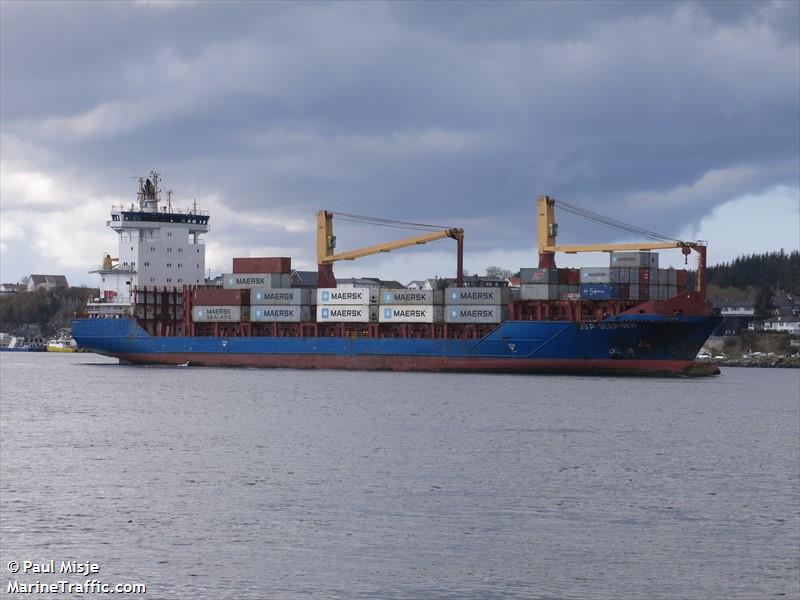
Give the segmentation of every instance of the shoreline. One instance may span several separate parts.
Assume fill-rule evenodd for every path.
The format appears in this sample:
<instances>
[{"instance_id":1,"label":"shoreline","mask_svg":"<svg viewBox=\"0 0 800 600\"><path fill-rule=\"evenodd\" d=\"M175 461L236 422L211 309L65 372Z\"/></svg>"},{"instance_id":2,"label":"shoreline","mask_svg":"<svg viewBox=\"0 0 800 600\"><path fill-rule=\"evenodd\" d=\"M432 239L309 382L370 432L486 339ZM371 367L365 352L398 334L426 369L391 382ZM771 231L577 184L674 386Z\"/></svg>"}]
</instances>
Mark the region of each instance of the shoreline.
<instances>
[{"instance_id":1,"label":"shoreline","mask_svg":"<svg viewBox=\"0 0 800 600\"><path fill-rule=\"evenodd\" d=\"M796 357L759 357L757 358L734 358L708 361L714 363L720 367L738 367L761 368L796 368L800 369L800 358Z\"/></svg>"}]
</instances>

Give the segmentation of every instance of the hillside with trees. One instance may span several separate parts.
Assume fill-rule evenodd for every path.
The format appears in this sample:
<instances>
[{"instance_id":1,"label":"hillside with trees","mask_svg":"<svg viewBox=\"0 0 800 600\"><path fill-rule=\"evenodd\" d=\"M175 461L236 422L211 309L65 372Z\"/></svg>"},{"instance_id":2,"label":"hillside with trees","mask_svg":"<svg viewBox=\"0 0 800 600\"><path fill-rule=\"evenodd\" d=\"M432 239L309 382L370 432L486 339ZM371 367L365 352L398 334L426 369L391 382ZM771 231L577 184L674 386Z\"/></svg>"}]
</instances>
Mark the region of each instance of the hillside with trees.
<instances>
[{"instance_id":1,"label":"hillside with trees","mask_svg":"<svg viewBox=\"0 0 800 600\"><path fill-rule=\"evenodd\" d=\"M60 328L71 327L71 322L75 314L84 312L87 301L98 295L98 289L76 287L62 289L21 292L0 296L0 331L14 335L52 336Z\"/></svg>"},{"instance_id":2,"label":"hillside with trees","mask_svg":"<svg viewBox=\"0 0 800 600\"><path fill-rule=\"evenodd\" d=\"M789 253L781 251L759 254L743 255L728 263L721 263L708 268L708 283L721 288L743 288L752 287L760 290L766 288L773 290L781 290L794 294L800 295L800 251L795 250Z\"/></svg>"}]
</instances>

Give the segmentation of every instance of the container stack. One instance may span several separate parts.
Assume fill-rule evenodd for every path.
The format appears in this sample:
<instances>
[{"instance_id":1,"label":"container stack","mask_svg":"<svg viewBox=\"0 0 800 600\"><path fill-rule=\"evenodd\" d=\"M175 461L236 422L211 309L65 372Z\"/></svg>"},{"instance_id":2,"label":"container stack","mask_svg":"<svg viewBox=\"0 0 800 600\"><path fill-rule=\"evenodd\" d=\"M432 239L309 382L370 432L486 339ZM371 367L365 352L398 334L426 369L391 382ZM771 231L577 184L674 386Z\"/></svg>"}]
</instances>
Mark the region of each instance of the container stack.
<instances>
[{"instance_id":1,"label":"container stack","mask_svg":"<svg viewBox=\"0 0 800 600\"><path fill-rule=\"evenodd\" d=\"M318 323L335 322L347 322L364 323L378 321L377 292L368 288L318 288L316 292L317 307L316 312L316 319Z\"/></svg>"},{"instance_id":2,"label":"container stack","mask_svg":"<svg viewBox=\"0 0 800 600\"><path fill-rule=\"evenodd\" d=\"M488 288L474 287L472 288L448 288L444 290L444 297L445 303L444 318L446 323L467 323L492 324L499 323L507 317L507 309L506 305L509 299L509 288Z\"/></svg>"},{"instance_id":3,"label":"container stack","mask_svg":"<svg viewBox=\"0 0 800 600\"><path fill-rule=\"evenodd\" d=\"M599 300L628 299L622 295L629 296L629 287L627 288L628 294L623 294L626 290L618 282L612 282L612 269L608 267L585 267L580 269L580 298L583 300Z\"/></svg>"},{"instance_id":4,"label":"container stack","mask_svg":"<svg viewBox=\"0 0 800 600\"><path fill-rule=\"evenodd\" d=\"M380 323L434 323L441 322L444 317L442 302L443 294L441 290L385 289L380 289L379 296L380 303L378 313Z\"/></svg>"},{"instance_id":5,"label":"container stack","mask_svg":"<svg viewBox=\"0 0 800 600\"><path fill-rule=\"evenodd\" d=\"M639 301L656 300L665 300L674 296L688 287L688 272L684 270L668 269L659 269L659 259L657 253L647 252L616 252L611 254L610 263L610 284L617 284L618 297L622 299Z\"/></svg>"},{"instance_id":6,"label":"container stack","mask_svg":"<svg viewBox=\"0 0 800 600\"><path fill-rule=\"evenodd\" d=\"M680 290L685 288L685 282L689 279L686 271L671 269L652 269L650 275L649 296L651 300L665 300L676 295ZM682 288L678 283L680 273L684 274L680 278L684 283Z\"/></svg>"},{"instance_id":7,"label":"container stack","mask_svg":"<svg viewBox=\"0 0 800 600\"><path fill-rule=\"evenodd\" d=\"M294 288L256 288L251 291L251 301L250 318L251 322L299 322L311 320L311 304L309 290Z\"/></svg>"},{"instance_id":8,"label":"container stack","mask_svg":"<svg viewBox=\"0 0 800 600\"><path fill-rule=\"evenodd\" d=\"M192 321L197 322L239 322L245 314L249 315L250 291L241 289L227 289L215 287L195 288L192 292Z\"/></svg>"},{"instance_id":9,"label":"container stack","mask_svg":"<svg viewBox=\"0 0 800 600\"><path fill-rule=\"evenodd\" d=\"M310 305L308 292L291 289L291 259L287 257L248 257L233 259L233 273L222 275L222 287L199 287L192 291L192 317L194 322L298 322L310 319Z\"/></svg>"},{"instance_id":10,"label":"container stack","mask_svg":"<svg viewBox=\"0 0 800 600\"><path fill-rule=\"evenodd\" d=\"M275 288L291 288L291 257L244 257L233 259L233 273L223 275L223 287L230 289Z\"/></svg>"},{"instance_id":11,"label":"container stack","mask_svg":"<svg viewBox=\"0 0 800 600\"><path fill-rule=\"evenodd\" d=\"M558 269L536 268L520 268L520 300L577 300L579 296L580 273L578 269L562 268Z\"/></svg>"},{"instance_id":12,"label":"container stack","mask_svg":"<svg viewBox=\"0 0 800 600\"><path fill-rule=\"evenodd\" d=\"M558 271L558 285L557 298L563 300L575 300L579 299L580 285L580 269L559 268Z\"/></svg>"},{"instance_id":13,"label":"container stack","mask_svg":"<svg viewBox=\"0 0 800 600\"><path fill-rule=\"evenodd\" d=\"M558 298L558 284L559 274L557 269L537 268L520 268L520 300L553 300Z\"/></svg>"}]
</instances>

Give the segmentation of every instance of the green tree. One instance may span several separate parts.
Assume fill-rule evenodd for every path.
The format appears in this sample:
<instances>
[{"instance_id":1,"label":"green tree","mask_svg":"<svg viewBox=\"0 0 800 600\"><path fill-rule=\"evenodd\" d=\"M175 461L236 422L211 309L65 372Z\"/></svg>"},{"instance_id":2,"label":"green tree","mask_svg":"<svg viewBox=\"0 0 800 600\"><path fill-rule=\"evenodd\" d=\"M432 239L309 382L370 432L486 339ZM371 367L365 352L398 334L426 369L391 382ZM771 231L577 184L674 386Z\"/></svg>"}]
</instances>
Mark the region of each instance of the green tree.
<instances>
[{"instance_id":1,"label":"green tree","mask_svg":"<svg viewBox=\"0 0 800 600\"><path fill-rule=\"evenodd\" d=\"M755 306L755 312L758 317L763 318L769 318L772 314L771 299L773 295L773 290L767 285L761 287L756 297Z\"/></svg>"}]
</instances>

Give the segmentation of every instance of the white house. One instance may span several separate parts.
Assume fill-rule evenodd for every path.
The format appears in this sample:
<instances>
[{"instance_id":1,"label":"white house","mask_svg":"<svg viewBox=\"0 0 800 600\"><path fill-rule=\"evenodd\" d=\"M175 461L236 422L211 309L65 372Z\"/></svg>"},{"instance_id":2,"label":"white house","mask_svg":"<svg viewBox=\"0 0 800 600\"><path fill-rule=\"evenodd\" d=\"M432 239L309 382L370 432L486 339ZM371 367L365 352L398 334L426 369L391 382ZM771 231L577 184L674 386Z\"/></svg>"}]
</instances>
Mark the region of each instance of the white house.
<instances>
[{"instance_id":1,"label":"white house","mask_svg":"<svg viewBox=\"0 0 800 600\"><path fill-rule=\"evenodd\" d=\"M800 335L800 317L774 317L763 321L763 331L782 332L787 332L792 335Z\"/></svg>"},{"instance_id":2,"label":"white house","mask_svg":"<svg viewBox=\"0 0 800 600\"><path fill-rule=\"evenodd\" d=\"M755 307L752 305L725 305L720 308L722 317L746 317L755 315Z\"/></svg>"},{"instance_id":3,"label":"white house","mask_svg":"<svg viewBox=\"0 0 800 600\"><path fill-rule=\"evenodd\" d=\"M59 288L65 288L69 287L65 275L54 275L32 274L28 277L27 291L35 291L41 289L49 290Z\"/></svg>"}]
</instances>

